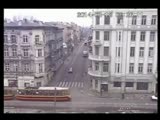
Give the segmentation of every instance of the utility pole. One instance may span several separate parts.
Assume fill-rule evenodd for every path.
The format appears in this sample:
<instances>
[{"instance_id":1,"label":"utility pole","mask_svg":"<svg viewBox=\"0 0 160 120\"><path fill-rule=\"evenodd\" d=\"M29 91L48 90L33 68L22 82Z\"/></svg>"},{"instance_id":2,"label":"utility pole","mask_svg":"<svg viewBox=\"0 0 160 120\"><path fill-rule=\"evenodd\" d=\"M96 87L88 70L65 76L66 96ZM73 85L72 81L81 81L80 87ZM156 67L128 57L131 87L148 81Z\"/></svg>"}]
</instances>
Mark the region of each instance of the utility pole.
<instances>
[{"instance_id":1,"label":"utility pole","mask_svg":"<svg viewBox=\"0 0 160 120\"><path fill-rule=\"evenodd\" d=\"M54 105L54 110L56 114L56 86L55 88L55 92Z\"/></svg>"}]
</instances>

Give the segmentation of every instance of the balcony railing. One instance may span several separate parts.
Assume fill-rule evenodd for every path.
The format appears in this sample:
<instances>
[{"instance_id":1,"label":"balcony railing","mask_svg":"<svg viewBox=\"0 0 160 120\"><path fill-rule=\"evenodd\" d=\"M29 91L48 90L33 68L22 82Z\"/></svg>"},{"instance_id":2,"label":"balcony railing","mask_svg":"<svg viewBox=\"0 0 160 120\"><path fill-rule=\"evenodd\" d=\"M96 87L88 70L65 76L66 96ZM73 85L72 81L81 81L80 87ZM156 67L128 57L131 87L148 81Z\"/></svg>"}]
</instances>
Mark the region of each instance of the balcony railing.
<instances>
[{"instance_id":1,"label":"balcony railing","mask_svg":"<svg viewBox=\"0 0 160 120\"><path fill-rule=\"evenodd\" d=\"M98 71L94 71L93 68L88 68L88 74L92 76L101 77L109 77L110 76L109 72L104 72Z\"/></svg>"},{"instance_id":2,"label":"balcony railing","mask_svg":"<svg viewBox=\"0 0 160 120\"><path fill-rule=\"evenodd\" d=\"M89 54L89 59L93 60L102 61L110 61L110 56L100 56L94 55L90 53Z\"/></svg>"},{"instance_id":3,"label":"balcony railing","mask_svg":"<svg viewBox=\"0 0 160 120\"><path fill-rule=\"evenodd\" d=\"M94 41L93 42L92 41L93 45L99 46L102 45L102 42L99 40Z\"/></svg>"}]
</instances>

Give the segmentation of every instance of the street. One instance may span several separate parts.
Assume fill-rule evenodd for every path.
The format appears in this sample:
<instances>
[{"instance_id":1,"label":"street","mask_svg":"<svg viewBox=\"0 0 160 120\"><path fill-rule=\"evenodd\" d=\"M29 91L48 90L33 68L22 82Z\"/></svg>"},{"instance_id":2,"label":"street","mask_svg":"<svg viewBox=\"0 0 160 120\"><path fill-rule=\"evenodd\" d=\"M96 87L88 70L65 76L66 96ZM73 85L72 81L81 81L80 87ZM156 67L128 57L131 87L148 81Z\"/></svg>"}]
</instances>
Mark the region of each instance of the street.
<instances>
[{"instance_id":1,"label":"street","mask_svg":"<svg viewBox=\"0 0 160 120\"><path fill-rule=\"evenodd\" d=\"M74 50L72 54L65 60L63 65L61 67L57 72L55 78L47 85L50 86L65 87L69 87L70 89L71 94L72 98L71 102L57 102L55 107L54 102L26 101L19 101L15 100L9 101L5 101L4 104L5 107L4 112L9 111L13 113L13 111L16 112L32 112L34 113L38 111L51 113L58 112L89 112L93 113L97 112L120 113L125 112L130 113L134 113L138 112L145 113L151 112L152 113L157 110L157 102L154 102L149 99L126 99L122 100L121 98L103 98L93 95L91 91L89 89L89 78L88 74L86 74L88 66L88 59L84 57L83 58L82 51L84 50L88 50L87 46L84 46L81 42ZM72 67L73 69L73 73L68 73L68 68L69 68Z\"/></svg>"}]
</instances>

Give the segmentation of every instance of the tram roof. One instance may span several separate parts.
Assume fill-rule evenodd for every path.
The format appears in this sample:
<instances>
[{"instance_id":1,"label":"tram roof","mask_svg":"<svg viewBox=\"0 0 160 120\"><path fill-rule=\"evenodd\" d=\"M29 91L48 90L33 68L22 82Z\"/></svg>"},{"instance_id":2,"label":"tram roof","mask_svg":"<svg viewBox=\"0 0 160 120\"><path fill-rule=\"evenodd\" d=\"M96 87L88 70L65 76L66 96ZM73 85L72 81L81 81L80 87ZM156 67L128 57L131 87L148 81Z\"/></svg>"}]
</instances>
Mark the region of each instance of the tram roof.
<instances>
[{"instance_id":1,"label":"tram roof","mask_svg":"<svg viewBox=\"0 0 160 120\"><path fill-rule=\"evenodd\" d=\"M55 89L56 88L56 90L67 90L70 89L66 87L40 87L37 89L42 90L55 90Z\"/></svg>"}]
</instances>

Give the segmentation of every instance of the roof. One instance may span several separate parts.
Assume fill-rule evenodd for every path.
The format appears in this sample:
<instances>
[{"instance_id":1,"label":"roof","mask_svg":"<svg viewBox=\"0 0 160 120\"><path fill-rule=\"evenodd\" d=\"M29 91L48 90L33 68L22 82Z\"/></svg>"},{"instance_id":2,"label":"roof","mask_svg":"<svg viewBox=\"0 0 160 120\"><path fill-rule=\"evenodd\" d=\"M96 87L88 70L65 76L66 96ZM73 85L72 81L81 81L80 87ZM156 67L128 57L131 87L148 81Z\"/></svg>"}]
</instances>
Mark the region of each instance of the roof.
<instances>
[{"instance_id":1,"label":"roof","mask_svg":"<svg viewBox=\"0 0 160 120\"><path fill-rule=\"evenodd\" d=\"M42 90L55 90L55 89L56 88L56 90L67 90L70 89L66 87L40 87L37 89Z\"/></svg>"},{"instance_id":2,"label":"roof","mask_svg":"<svg viewBox=\"0 0 160 120\"><path fill-rule=\"evenodd\" d=\"M63 29L53 24L45 23L44 23L41 21L29 21L19 20L21 21L7 22L9 23L5 22L4 23L4 27L10 27L8 28L12 27L16 27L21 28L21 27L30 28L45 28L43 27L47 28L45 27L49 28L51 28L55 27L53 28Z\"/></svg>"}]
</instances>

